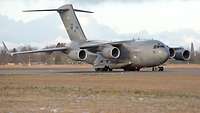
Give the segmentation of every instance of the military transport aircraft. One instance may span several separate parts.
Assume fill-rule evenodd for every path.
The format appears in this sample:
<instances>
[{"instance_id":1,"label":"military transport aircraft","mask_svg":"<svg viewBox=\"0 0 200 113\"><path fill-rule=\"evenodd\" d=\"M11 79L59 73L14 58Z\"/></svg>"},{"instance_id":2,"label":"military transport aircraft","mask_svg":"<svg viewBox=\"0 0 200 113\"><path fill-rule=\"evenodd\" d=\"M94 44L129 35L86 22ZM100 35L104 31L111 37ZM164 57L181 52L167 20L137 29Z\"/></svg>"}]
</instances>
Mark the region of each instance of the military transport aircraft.
<instances>
[{"instance_id":1,"label":"military transport aircraft","mask_svg":"<svg viewBox=\"0 0 200 113\"><path fill-rule=\"evenodd\" d=\"M35 10L28 10L23 12L51 11L57 11L61 18L65 27L71 42L68 46L64 47L58 47L49 49L45 49L30 51L18 52L10 53L11 55L15 55L33 53L44 52L51 53L55 51L59 51L64 53L70 58L77 61L81 61L85 62L94 66L95 71L102 72L111 71L114 69L124 69L124 71L138 71L142 68L148 67L152 67L153 72L157 66L159 71L164 71L164 67L161 66L169 59L172 58L176 60L181 60L185 61L190 59L190 51L186 50L183 48L171 48L163 43L157 40L153 40L137 41L132 40L112 42L88 41L82 29L75 13L75 12L79 12L92 13L94 12L84 10L74 9L71 4L66 4L57 9ZM5 44L4 43L4 47L7 48Z\"/></svg>"}]
</instances>

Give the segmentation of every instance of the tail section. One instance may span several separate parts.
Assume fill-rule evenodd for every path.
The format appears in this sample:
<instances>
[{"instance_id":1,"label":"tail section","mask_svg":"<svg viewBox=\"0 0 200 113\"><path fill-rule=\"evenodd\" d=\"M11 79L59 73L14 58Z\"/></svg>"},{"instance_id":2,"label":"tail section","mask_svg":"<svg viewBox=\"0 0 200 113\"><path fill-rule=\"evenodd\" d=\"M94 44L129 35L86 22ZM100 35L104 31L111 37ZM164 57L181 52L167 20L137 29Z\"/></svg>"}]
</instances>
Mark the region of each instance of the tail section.
<instances>
[{"instance_id":1,"label":"tail section","mask_svg":"<svg viewBox=\"0 0 200 113\"><path fill-rule=\"evenodd\" d=\"M70 9L67 11L59 11L60 16L62 20L66 30L68 32L69 38L73 41L85 41L87 40L85 35L81 27L79 22L73 9L73 6L71 5L65 5L59 8L60 9Z\"/></svg>"},{"instance_id":2,"label":"tail section","mask_svg":"<svg viewBox=\"0 0 200 113\"><path fill-rule=\"evenodd\" d=\"M70 4L66 4L68 5L64 5L57 9L53 9L41 10L32 10L24 11L25 12L45 11L57 11L59 14L62 20L69 37L71 41L80 42L88 41L87 40L87 39L83 31L79 22L75 13L75 11L79 12L92 13L93 13L93 12L81 10L75 9L72 8L74 7Z\"/></svg>"}]
</instances>

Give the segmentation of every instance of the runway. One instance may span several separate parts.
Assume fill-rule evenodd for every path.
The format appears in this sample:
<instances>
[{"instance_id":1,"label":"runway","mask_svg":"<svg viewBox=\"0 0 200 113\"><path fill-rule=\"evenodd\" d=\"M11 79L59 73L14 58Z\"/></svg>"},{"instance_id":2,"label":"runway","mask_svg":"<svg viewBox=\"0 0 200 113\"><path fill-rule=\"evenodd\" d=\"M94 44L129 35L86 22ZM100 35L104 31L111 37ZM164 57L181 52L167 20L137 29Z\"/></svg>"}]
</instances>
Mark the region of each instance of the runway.
<instances>
[{"instance_id":1,"label":"runway","mask_svg":"<svg viewBox=\"0 0 200 113\"><path fill-rule=\"evenodd\" d=\"M192 75L199 76L200 74L200 69L198 68L179 68L181 67L175 68L171 68L165 67L165 71L161 72L152 72L151 69L143 69L139 72L123 72L125 71L118 69L120 70L115 70L112 72L95 72L93 68L91 67L87 67L81 68L77 67L71 68L72 67L68 68L66 65L66 69L64 66L60 68L56 67L57 68L51 67L47 67L49 68L43 67L38 67L40 68L34 67L35 68L30 67L14 68L0 68L0 75L66 75L64 76L71 75L164 75L173 75L171 76L180 75Z\"/></svg>"}]
</instances>

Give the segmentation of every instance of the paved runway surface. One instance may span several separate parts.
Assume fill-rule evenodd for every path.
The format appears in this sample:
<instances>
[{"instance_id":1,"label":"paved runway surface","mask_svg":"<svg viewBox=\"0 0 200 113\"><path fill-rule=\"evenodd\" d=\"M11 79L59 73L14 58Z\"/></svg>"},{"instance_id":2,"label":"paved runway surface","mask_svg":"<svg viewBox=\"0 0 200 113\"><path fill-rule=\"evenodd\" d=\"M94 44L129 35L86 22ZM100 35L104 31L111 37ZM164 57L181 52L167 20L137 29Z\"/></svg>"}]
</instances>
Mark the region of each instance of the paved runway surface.
<instances>
[{"instance_id":1,"label":"paved runway surface","mask_svg":"<svg viewBox=\"0 0 200 113\"><path fill-rule=\"evenodd\" d=\"M198 68L166 68L164 72L153 72L149 69L144 69L139 72L125 72L122 70L115 70L112 72L96 72L91 68L1 68L0 71L0 75L67 75L65 76L70 75L131 75L168 75L200 75L200 69Z\"/></svg>"},{"instance_id":2,"label":"paved runway surface","mask_svg":"<svg viewBox=\"0 0 200 113\"><path fill-rule=\"evenodd\" d=\"M112 72L96 73L90 66L84 65L68 65L64 66L33 66L29 67L23 66L4 66L0 67L0 104L0 112L5 113L200 113L200 65L175 65L168 66L164 72L153 72L149 69L142 70L141 72L124 72L121 70L115 70Z\"/></svg>"}]
</instances>

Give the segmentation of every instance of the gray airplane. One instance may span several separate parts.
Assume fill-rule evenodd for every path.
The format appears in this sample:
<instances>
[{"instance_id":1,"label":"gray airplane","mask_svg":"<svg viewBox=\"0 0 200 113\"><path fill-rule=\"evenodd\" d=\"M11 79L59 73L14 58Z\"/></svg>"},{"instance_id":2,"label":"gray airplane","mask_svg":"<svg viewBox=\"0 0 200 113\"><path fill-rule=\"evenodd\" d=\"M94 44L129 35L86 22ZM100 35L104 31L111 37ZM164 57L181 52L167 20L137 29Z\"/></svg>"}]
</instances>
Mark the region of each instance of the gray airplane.
<instances>
[{"instance_id":1,"label":"gray airplane","mask_svg":"<svg viewBox=\"0 0 200 113\"><path fill-rule=\"evenodd\" d=\"M157 40L136 41L132 40L112 42L89 41L86 37L76 16L75 12L93 13L93 12L82 10L72 8L74 7L70 4L66 4L68 5L64 5L57 9L35 10L28 10L23 12L51 11L57 11L61 18L71 41L71 43L65 47L59 47L48 49L29 51L10 53L11 55L15 55L33 53L45 52L50 53L57 51L63 52L65 54L70 58L77 61L81 61L85 62L94 66L95 71L102 72L111 71L114 69L124 69L124 71L138 71L142 68L151 67L154 72L157 68L159 72L165 70L162 66L168 59L173 58L171 59L186 61L190 59L190 52L182 48L171 48L163 43ZM5 49L6 47L4 43Z\"/></svg>"}]
</instances>

